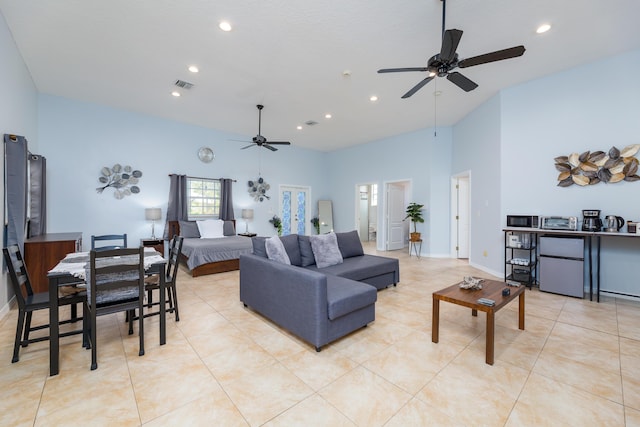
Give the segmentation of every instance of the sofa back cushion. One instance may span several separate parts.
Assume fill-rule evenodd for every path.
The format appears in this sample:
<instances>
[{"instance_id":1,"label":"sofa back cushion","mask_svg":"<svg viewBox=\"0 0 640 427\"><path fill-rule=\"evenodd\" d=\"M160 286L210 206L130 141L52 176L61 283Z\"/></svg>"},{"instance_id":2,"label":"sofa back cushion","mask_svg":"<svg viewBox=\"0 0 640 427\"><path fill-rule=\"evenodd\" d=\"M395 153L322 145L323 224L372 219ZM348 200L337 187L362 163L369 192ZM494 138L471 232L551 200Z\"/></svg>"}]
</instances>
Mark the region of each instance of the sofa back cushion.
<instances>
[{"instance_id":1,"label":"sofa back cushion","mask_svg":"<svg viewBox=\"0 0 640 427\"><path fill-rule=\"evenodd\" d=\"M285 236L281 236L280 239L283 244L287 254L290 260L291 265L300 266L302 265L301 255L298 241L299 235L295 234Z\"/></svg>"},{"instance_id":2,"label":"sofa back cushion","mask_svg":"<svg viewBox=\"0 0 640 427\"><path fill-rule=\"evenodd\" d=\"M321 235L314 235L310 236L310 240L317 268L322 268L342 263L343 259L340 250L338 246L336 234L333 232Z\"/></svg>"},{"instance_id":3,"label":"sofa back cushion","mask_svg":"<svg viewBox=\"0 0 640 427\"><path fill-rule=\"evenodd\" d=\"M267 237L257 236L252 237L253 254L261 257L266 258L268 257L266 252L265 243L266 238Z\"/></svg>"},{"instance_id":4,"label":"sofa back cushion","mask_svg":"<svg viewBox=\"0 0 640 427\"><path fill-rule=\"evenodd\" d=\"M265 247L267 255L269 259L280 263L290 265L291 263L284 246L282 240L277 236L273 236L265 240Z\"/></svg>"},{"instance_id":5,"label":"sofa back cushion","mask_svg":"<svg viewBox=\"0 0 640 427\"><path fill-rule=\"evenodd\" d=\"M298 235L298 241L301 258L301 266L306 267L315 264L315 260L309 236L303 235Z\"/></svg>"},{"instance_id":6,"label":"sofa back cushion","mask_svg":"<svg viewBox=\"0 0 640 427\"><path fill-rule=\"evenodd\" d=\"M356 256L360 256L364 255L363 247L358 234L356 230L342 233L336 233L337 241L341 254L343 258L348 258Z\"/></svg>"}]
</instances>

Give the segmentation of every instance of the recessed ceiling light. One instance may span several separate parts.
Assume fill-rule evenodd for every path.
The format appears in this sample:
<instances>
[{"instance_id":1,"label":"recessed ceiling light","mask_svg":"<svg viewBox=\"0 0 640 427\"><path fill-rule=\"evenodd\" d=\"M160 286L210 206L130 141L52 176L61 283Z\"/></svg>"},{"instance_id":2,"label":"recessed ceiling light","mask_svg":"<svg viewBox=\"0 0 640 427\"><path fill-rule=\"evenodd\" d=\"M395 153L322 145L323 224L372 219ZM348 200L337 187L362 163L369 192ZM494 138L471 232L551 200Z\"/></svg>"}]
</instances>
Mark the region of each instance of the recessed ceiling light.
<instances>
[{"instance_id":1,"label":"recessed ceiling light","mask_svg":"<svg viewBox=\"0 0 640 427\"><path fill-rule=\"evenodd\" d=\"M295 128L298 130L302 130L304 128L300 125L299 125Z\"/></svg>"},{"instance_id":2,"label":"recessed ceiling light","mask_svg":"<svg viewBox=\"0 0 640 427\"><path fill-rule=\"evenodd\" d=\"M199 68L197 66L193 65L192 65L188 67L188 70L193 73L197 73L199 72Z\"/></svg>"},{"instance_id":3,"label":"recessed ceiling light","mask_svg":"<svg viewBox=\"0 0 640 427\"><path fill-rule=\"evenodd\" d=\"M550 30L551 26L550 24L543 24L537 28L536 33L541 34L546 32Z\"/></svg>"},{"instance_id":4,"label":"recessed ceiling light","mask_svg":"<svg viewBox=\"0 0 640 427\"><path fill-rule=\"evenodd\" d=\"M331 119L332 117L333 116L329 113L327 113L326 115L325 113L325 118L327 119Z\"/></svg>"},{"instance_id":5,"label":"recessed ceiling light","mask_svg":"<svg viewBox=\"0 0 640 427\"><path fill-rule=\"evenodd\" d=\"M223 21L219 23L219 28L223 31L228 32L232 30L232 27L230 23L226 21Z\"/></svg>"},{"instance_id":6,"label":"recessed ceiling light","mask_svg":"<svg viewBox=\"0 0 640 427\"><path fill-rule=\"evenodd\" d=\"M180 92L176 91L171 92L171 95L175 97L179 97L181 96Z\"/></svg>"},{"instance_id":7,"label":"recessed ceiling light","mask_svg":"<svg viewBox=\"0 0 640 427\"><path fill-rule=\"evenodd\" d=\"M375 95L371 95L373 96L369 96L371 97L369 98L371 102L374 102L378 100L378 97Z\"/></svg>"}]
</instances>

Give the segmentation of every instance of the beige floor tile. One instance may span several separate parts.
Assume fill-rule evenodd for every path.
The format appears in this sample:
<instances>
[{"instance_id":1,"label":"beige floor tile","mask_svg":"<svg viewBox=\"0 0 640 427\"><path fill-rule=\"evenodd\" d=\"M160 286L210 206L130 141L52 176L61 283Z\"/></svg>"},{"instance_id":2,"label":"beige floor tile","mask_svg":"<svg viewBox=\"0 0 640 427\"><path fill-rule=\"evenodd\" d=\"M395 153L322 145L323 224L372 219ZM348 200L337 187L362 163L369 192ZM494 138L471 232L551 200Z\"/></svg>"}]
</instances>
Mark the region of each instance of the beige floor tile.
<instances>
[{"instance_id":1,"label":"beige floor tile","mask_svg":"<svg viewBox=\"0 0 640 427\"><path fill-rule=\"evenodd\" d=\"M529 378L505 426L512 427L530 425L540 426L544 425L553 426L624 426L624 409L622 405L612 402L566 384L543 377L534 373Z\"/></svg>"},{"instance_id":2,"label":"beige floor tile","mask_svg":"<svg viewBox=\"0 0 640 427\"><path fill-rule=\"evenodd\" d=\"M378 375L362 367L356 367L355 369L340 378L319 392L320 395L359 426L383 426L412 396Z\"/></svg>"},{"instance_id":3,"label":"beige floor tile","mask_svg":"<svg viewBox=\"0 0 640 427\"><path fill-rule=\"evenodd\" d=\"M261 425L287 410L313 394L313 390L278 362L260 371L244 376L225 385L225 391L243 416L252 426Z\"/></svg>"},{"instance_id":4,"label":"beige floor tile","mask_svg":"<svg viewBox=\"0 0 640 427\"><path fill-rule=\"evenodd\" d=\"M640 427L640 411L630 408L626 407L625 410L625 426L628 427Z\"/></svg>"},{"instance_id":5,"label":"beige floor tile","mask_svg":"<svg viewBox=\"0 0 640 427\"><path fill-rule=\"evenodd\" d=\"M632 409L640 410L640 379L622 376L622 381L623 385L624 405L627 407L634 408Z\"/></svg>"},{"instance_id":6,"label":"beige floor tile","mask_svg":"<svg viewBox=\"0 0 640 427\"><path fill-rule=\"evenodd\" d=\"M620 337L620 362L622 375L625 376L640 380L640 341Z\"/></svg>"},{"instance_id":7,"label":"beige floor tile","mask_svg":"<svg viewBox=\"0 0 640 427\"><path fill-rule=\"evenodd\" d=\"M310 351L300 352L281 359L281 363L290 371L302 380L314 390L317 391L331 383L357 366L356 362L336 351L332 351L327 349L320 352Z\"/></svg>"},{"instance_id":8,"label":"beige floor tile","mask_svg":"<svg viewBox=\"0 0 640 427\"><path fill-rule=\"evenodd\" d=\"M356 425L320 396L316 394L314 394L265 424L264 427L279 427L300 426L311 427L315 426L322 427L326 426L337 427L355 427Z\"/></svg>"},{"instance_id":9,"label":"beige floor tile","mask_svg":"<svg viewBox=\"0 0 640 427\"><path fill-rule=\"evenodd\" d=\"M459 427L463 427L464 424L453 419L436 408L415 398L413 398L393 416L389 422L385 424L385 427L429 426L437 427L442 426Z\"/></svg>"}]
</instances>

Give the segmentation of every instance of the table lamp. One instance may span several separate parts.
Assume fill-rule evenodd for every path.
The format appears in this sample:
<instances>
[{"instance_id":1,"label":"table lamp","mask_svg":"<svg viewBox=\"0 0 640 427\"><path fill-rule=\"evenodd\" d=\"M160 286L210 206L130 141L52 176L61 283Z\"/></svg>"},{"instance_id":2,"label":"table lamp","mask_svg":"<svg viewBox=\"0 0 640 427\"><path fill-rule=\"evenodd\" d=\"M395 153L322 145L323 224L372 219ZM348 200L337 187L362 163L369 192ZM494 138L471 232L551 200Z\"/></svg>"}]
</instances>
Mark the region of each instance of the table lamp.
<instances>
[{"instance_id":1,"label":"table lamp","mask_svg":"<svg viewBox=\"0 0 640 427\"><path fill-rule=\"evenodd\" d=\"M161 208L145 208L145 219L148 220L152 221L152 232L151 237L152 239L156 239L155 234L155 221L161 219Z\"/></svg>"},{"instance_id":2,"label":"table lamp","mask_svg":"<svg viewBox=\"0 0 640 427\"><path fill-rule=\"evenodd\" d=\"M241 217L245 220L246 228L244 233L248 233L248 225L249 221L253 219L254 215L254 210L252 209L242 209Z\"/></svg>"}]
</instances>

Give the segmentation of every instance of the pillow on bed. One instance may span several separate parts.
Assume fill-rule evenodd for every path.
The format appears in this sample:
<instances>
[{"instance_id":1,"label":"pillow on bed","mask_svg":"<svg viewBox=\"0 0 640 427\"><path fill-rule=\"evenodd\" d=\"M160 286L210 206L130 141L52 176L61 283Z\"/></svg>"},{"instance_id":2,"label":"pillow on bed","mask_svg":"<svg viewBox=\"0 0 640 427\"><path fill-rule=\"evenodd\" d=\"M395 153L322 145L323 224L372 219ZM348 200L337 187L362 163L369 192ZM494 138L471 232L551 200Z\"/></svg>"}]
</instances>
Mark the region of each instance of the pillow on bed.
<instances>
[{"instance_id":1,"label":"pillow on bed","mask_svg":"<svg viewBox=\"0 0 640 427\"><path fill-rule=\"evenodd\" d=\"M224 237L223 228L223 220L198 220L197 224L201 238L219 238Z\"/></svg>"},{"instance_id":2,"label":"pillow on bed","mask_svg":"<svg viewBox=\"0 0 640 427\"><path fill-rule=\"evenodd\" d=\"M197 223L194 221L179 221L180 235L185 238L200 238L200 234Z\"/></svg>"},{"instance_id":3,"label":"pillow on bed","mask_svg":"<svg viewBox=\"0 0 640 427\"><path fill-rule=\"evenodd\" d=\"M341 252L343 259L356 256L360 256L364 255L363 247L358 234L356 230L350 232L336 233L337 240L339 248Z\"/></svg>"},{"instance_id":4,"label":"pillow on bed","mask_svg":"<svg viewBox=\"0 0 640 427\"><path fill-rule=\"evenodd\" d=\"M291 263L286 251L283 243L278 236L274 236L265 240L265 246L268 258L271 260L284 264L290 265Z\"/></svg>"},{"instance_id":5,"label":"pillow on bed","mask_svg":"<svg viewBox=\"0 0 640 427\"><path fill-rule=\"evenodd\" d=\"M343 259L340 250L338 246L336 234L331 232L326 234L309 236L317 268L322 268L342 263Z\"/></svg>"},{"instance_id":6,"label":"pillow on bed","mask_svg":"<svg viewBox=\"0 0 640 427\"><path fill-rule=\"evenodd\" d=\"M233 221L227 220L225 220L224 223L223 228L223 232L224 236L235 236L236 232L235 227Z\"/></svg>"},{"instance_id":7,"label":"pillow on bed","mask_svg":"<svg viewBox=\"0 0 640 427\"><path fill-rule=\"evenodd\" d=\"M265 258L267 258L267 254L265 246L266 237L260 236L255 236L250 239L252 240L253 254Z\"/></svg>"},{"instance_id":8,"label":"pillow on bed","mask_svg":"<svg viewBox=\"0 0 640 427\"><path fill-rule=\"evenodd\" d=\"M299 235L298 238L299 248L301 259L301 266L305 267L315 264L315 260L310 241L309 236L305 235Z\"/></svg>"}]
</instances>

